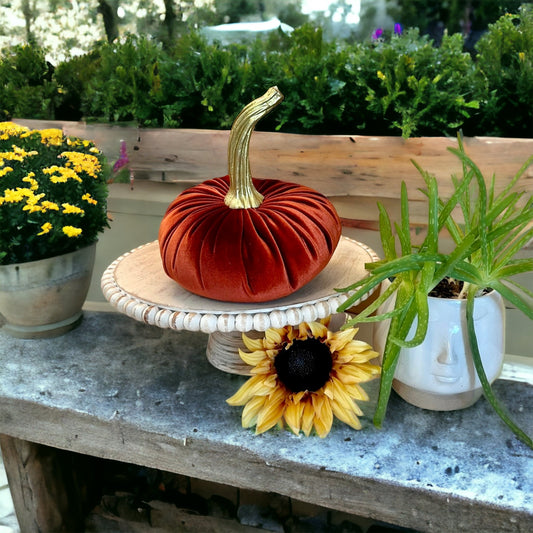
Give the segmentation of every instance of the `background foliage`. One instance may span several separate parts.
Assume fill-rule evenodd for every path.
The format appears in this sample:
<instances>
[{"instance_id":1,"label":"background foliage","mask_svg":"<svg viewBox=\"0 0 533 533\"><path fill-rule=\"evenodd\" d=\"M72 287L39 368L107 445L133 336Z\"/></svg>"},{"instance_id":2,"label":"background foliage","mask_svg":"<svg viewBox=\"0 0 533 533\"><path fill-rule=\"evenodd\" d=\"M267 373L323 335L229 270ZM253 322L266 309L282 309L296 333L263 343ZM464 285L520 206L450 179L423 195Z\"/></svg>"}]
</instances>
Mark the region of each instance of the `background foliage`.
<instances>
[{"instance_id":1,"label":"background foliage","mask_svg":"<svg viewBox=\"0 0 533 533\"><path fill-rule=\"evenodd\" d=\"M309 23L302 25L291 34L273 33L266 38L225 46L207 41L198 30L191 29L169 42L143 34L129 34L110 42L100 41L86 54L65 59L54 66L46 58L46 51L37 45L6 47L0 56L0 119L9 117L132 123L144 127L229 128L239 109L273 85L278 85L285 98L285 104L259 124L262 129L306 133L361 133L379 135L455 135L459 128L467 135L533 136L533 9L524 5L516 15L505 14L492 24L476 45L474 53L467 52L462 34L443 34L438 45L430 36L415 29L405 29L402 33L385 30L380 38L363 40L327 39L323 28Z\"/></svg>"}]
</instances>

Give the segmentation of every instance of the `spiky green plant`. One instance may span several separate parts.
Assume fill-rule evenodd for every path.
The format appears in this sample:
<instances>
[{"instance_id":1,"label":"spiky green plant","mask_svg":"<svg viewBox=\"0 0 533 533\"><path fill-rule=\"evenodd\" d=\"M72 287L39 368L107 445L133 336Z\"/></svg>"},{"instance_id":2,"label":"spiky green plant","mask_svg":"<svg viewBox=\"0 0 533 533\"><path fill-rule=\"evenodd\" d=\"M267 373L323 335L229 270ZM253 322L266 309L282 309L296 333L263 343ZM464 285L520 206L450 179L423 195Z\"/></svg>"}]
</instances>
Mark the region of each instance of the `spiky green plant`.
<instances>
[{"instance_id":1,"label":"spiky green plant","mask_svg":"<svg viewBox=\"0 0 533 533\"><path fill-rule=\"evenodd\" d=\"M517 254L533 236L533 198L518 190L519 180L533 160L532 155L505 188L497 194L495 176L488 185L478 166L469 158L459 137L458 148L449 148L462 162L462 177L452 176L453 193L447 201L440 198L436 179L413 162L424 179L426 186L423 190L428 202L427 232L421 245L415 246L411 240L407 189L404 182L401 187L401 221L393 224L383 204L378 204L380 234L385 256L383 260L365 265L370 276L339 291L355 291L338 310L343 311L350 308L355 302L372 291L385 280L393 280L379 297L360 314L349 321L345 327L350 327L358 323L391 320L383 354L381 383L374 422L380 428L384 419L401 348L418 346L426 336L429 315L428 294L443 280L448 277L463 282L463 293L467 300L466 313L468 336L474 365L487 399L498 414L520 440L533 448L533 440L513 422L494 394L484 371L474 328L473 312L476 295L486 289L495 290L533 320L533 293L513 279L517 274L533 271L533 258L516 258ZM439 247L439 233L446 227L455 245L449 253L443 253ZM380 312L379 307L394 294L396 298L393 311ZM407 337L416 319L416 330L411 339Z\"/></svg>"}]
</instances>

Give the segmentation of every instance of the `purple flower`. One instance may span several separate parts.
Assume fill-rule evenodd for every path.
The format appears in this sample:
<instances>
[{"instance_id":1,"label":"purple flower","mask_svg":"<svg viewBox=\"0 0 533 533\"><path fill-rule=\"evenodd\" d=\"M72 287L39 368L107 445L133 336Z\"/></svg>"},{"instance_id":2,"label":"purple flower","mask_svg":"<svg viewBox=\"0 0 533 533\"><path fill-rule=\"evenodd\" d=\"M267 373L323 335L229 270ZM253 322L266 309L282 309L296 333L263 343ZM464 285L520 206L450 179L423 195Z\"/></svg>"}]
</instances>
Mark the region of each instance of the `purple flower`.
<instances>
[{"instance_id":1,"label":"purple flower","mask_svg":"<svg viewBox=\"0 0 533 533\"><path fill-rule=\"evenodd\" d=\"M113 166L113 172L117 172L124 167L129 164L129 159L127 154L126 143L123 139L120 142L120 153L119 157Z\"/></svg>"},{"instance_id":2,"label":"purple flower","mask_svg":"<svg viewBox=\"0 0 533 533\"><path fill-rule=\"evenodd\" d=\"M377 28L372 34L372 40L377 40L381 38L383 34L383 29L381 28Z\"/></svg>"},{"instance_id":3,"label":"purple flower","mask_svg":"<svg viewBox=\"0 0 533 533\"><path fill-rule=\"evenodd\" d=\"M394 34L397 35L402 35L403 29L402 25L399 23L395 23L394 28Z\"/></svg>"}]
</instances>

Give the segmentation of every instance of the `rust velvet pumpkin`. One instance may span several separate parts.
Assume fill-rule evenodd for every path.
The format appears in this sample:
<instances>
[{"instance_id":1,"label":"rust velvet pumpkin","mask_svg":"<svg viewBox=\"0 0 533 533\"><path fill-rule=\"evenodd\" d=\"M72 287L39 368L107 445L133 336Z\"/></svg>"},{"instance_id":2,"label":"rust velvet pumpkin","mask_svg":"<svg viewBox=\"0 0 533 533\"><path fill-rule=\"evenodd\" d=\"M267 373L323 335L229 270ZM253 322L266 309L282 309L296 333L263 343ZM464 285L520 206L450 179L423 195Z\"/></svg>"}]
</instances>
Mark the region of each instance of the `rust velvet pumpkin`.
<instances>
[{"instance_id":1,"label":"rust velvet pumpkin","mask_svg":"<svg viewBox=\"0 0 533 533\"><path fill-rule=\"evenodd\" d=\"M328 263L340 239L341 224L334 207L325 196L306 186L273 179L256 179L251 177L248 154L250 137L256 122L284 98L274 86L264 95L246 106L236 119L231 130L228 150L229 176L208 180L181 193L169 206L160 225L159 244L163 267L167 275L189 291L208 298L231 302L263 302L280 298L291 294L313 279Z\"/></svg>"}]
</instances>

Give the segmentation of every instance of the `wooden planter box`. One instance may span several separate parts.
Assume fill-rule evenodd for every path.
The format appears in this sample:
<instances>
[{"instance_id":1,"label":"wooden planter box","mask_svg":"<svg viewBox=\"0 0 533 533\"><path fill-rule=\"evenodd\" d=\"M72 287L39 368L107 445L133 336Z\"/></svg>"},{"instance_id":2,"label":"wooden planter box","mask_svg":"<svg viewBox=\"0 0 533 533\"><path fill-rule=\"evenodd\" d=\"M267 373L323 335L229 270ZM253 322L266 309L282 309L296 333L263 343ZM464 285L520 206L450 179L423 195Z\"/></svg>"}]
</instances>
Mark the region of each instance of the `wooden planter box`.
<instances>
[{"instance_id":1,"label":"wooden planter box","mask_svg":"<svg viewBox=\"0 0 533 533\"><path fill-rule=\"evenodd\" d=\"M443 137L429 137L405 139L398 137L377 137L354 135L303 135L255 131L249 148L253 176L274 178L305 184L321 192L330 198L337 208L346 225L377 229L377 216L376 201L381 200L393 211L398 202L401 181L405 181L408 188L414 225L424 223L424 197L418 188L425 186L423 180L413 165L412 160L437 177L441 195L448 197L451 189L450 174L462 172L460 162L446 147L457 146L457 140ZM67 134L93 140L103 151L111 163L118 158L121 138L126 141L130 165L136 180L163 181L176 184L174 193L205 180L227 174L227 151L229 131L181 129L146 129L67 122L28 120L15 120L21 124L37 129L51 127L63 128ZM476 137L464 139L467 152L488 177L496 174L498 190L503 188L533 152L533 139ZM522 178L527 190L533 191L533 165Z\"/></svg>"}]
</instances>

